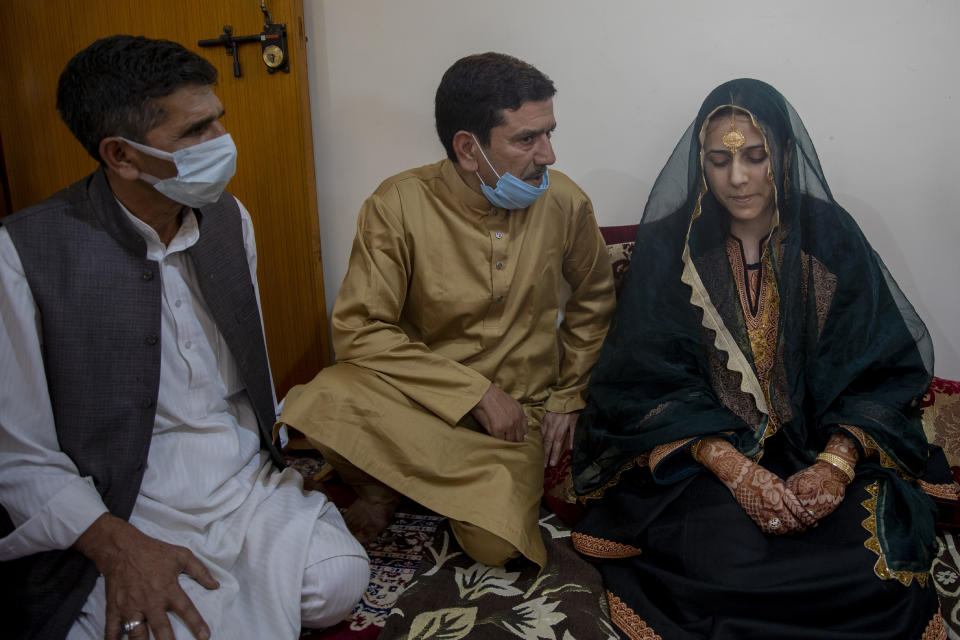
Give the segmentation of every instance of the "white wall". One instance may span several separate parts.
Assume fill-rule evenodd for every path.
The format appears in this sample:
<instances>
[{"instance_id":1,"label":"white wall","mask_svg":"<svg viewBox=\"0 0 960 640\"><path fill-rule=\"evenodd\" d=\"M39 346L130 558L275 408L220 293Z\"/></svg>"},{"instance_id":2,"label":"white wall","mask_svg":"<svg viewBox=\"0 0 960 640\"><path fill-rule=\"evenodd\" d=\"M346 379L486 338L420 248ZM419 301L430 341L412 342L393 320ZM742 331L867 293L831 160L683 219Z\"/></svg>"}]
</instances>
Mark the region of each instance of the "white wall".
<instances>
[{"instance_id":1,"label":"white wall","mask_svg":"<svg viewBox=\"0 0 960 640\"><path fill-rule=\"evenodd\" d=\"M636 223L656 175L708 92L723 81L746 75L775 85L797 108L815 143L834 195L855 217L934 335L937 375L960 380L960 209L952 196L960 174L960 123L957 114L960 4L954 0L812 0L784 3L768 0L655 2L651 1L493 0L305 0L323 261L329 312L345 272L359 205L381 180L399 171L440 159L444 154L433 127L433 97L441 74L462 55L490 50L506 52L530 62L551 77L559 90L554 105L559 125L554 138L558 168L573 177L594 200L600 225Z\"/></svg>"}]
</instances>

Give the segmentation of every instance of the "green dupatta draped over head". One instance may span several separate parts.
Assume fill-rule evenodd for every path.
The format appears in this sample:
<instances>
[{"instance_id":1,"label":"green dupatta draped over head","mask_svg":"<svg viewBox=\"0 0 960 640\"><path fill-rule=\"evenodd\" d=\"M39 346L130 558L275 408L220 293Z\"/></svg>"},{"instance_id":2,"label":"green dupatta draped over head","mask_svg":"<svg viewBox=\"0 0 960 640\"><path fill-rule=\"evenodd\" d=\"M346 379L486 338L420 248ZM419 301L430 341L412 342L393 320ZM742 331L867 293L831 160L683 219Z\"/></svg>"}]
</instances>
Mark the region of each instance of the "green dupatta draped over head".
<instances>
[{"instance_id":1,"label":"green dupatta draped over head","mask_svg":"<svg viewBox=\"0 0 960 640\"><path fill-rule=\"evenodd\" d=\"M877 532L891 570L926 570L934 552L933 505L913 482L925 472L928 449L919 416L919 402L932 377L932 345L924 325L850 215L832 197L812 143L797 113L777 90L758 80L740 79L723 84L710 93L654 183L638 232L631 265L615 317L591 379L590 399L579 420L574 451L574 484L580 494L597 494L617 480L619 472L659 445L710 435L726 437L746 456L762 461L764 439L781 430L799 456L812 462L832 433L847 424L863 430L884 454L859 463L857 473L878 478ZM778 333L767 385L758 376L739 296L725 248L729 216L710 191L703 172L702 141L710 115L727 106L749 114L763 135L770 155L777 209L767 247L779 297ZM673 455L654 469L654 480L667 485L704 470L687 455Z\"/></svg>"}]
</instances>

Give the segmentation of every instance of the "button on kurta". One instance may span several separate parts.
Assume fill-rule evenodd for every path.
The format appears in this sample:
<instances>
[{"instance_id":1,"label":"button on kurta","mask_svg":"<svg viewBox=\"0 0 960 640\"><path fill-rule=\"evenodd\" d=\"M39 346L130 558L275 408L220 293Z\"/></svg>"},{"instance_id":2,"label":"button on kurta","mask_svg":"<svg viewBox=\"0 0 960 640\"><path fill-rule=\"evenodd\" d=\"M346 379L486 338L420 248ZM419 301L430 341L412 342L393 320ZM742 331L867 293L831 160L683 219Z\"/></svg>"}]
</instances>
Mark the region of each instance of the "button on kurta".
<instances>
[{"instance_id":1,"label":"button on kurta","mask_svg":"<svg viewBox=\"0 0 960 640\"><path fill-rule=\"evenodd\" d=\"M149 281L153 279L153 273L150 271L144 271L141 276L144 281Z\"/></svg>"},{"instance_id":2,"label":"button on kurta","mask_svg":"<svg viewBox=\"0 0 960 640\"><path fill-rule=\"evenodd\" d=\"M503 266L502 262L498 261L495 266L497 270L502 270L503 268Z\"/></svg>"},{"instance_id":3,"label":"button on kurta","mask_svg":"<svg viewBox=\"0 0 960 640\"><path fill-rule=\"evenodd\" d=\"M499 231L495 233L495 237L500 240L503 236L502 232L499 232Z\"/></svg>"},{"instance_id":4,"label":"button on kurta","mask_svg":"<svg viewBox=\"0 0 960 640\"><path fill-rule=\"evenodd\" d=\"M146 344L151 345L151 346L157 344L158 340L157 336L152 334L148 335L145 339Z\"/></svg>"}]
</instances>

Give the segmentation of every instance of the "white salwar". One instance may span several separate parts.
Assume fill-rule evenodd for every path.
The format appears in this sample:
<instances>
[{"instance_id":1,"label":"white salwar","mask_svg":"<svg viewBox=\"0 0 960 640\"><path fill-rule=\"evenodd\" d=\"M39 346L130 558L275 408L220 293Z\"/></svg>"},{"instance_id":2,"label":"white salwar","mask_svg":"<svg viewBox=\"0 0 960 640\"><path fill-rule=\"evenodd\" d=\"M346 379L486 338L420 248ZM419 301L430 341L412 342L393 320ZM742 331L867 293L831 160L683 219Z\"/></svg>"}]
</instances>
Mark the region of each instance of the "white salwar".
<instances>
[{"instance_id":1,"label":"white salwar","mask_svg":"<svg viewBox=\"0 0 960 640\"><path fill-rule=\"evenodd\" d=\"M199 240L197 220L190 210L168 247L162 243L154 230L128 212L128 216L148 245L148 258L160 264L162 291L161 373L156 416L145 475L129 522L148 536L189 548L209 569L221 587L209 591L184 574L180 583L217 638L297 638L303 621L311 626L328 626L345 617L368 584L369 568L365 551L348 532L336 507L319 492L303 493L301 476L291 468L278 473L260 444L256 416L239 377L236 364L200 293L194 266L185 250ZM0 561L47 550L68 548L106 509L90 478L80 477L72 461L59 450L44 373L38 313L17 253L6 230L0 227L0 317L4 328L0 346L0 498L17 528L0 541ZM69 638L102 638L106 612L102 575L71 631ZM250 216L241 204L244 243L253 282L256 287L256 252ZM176 615L169 615L177 637L193 637Z\"/></svg>"}]
</instances>

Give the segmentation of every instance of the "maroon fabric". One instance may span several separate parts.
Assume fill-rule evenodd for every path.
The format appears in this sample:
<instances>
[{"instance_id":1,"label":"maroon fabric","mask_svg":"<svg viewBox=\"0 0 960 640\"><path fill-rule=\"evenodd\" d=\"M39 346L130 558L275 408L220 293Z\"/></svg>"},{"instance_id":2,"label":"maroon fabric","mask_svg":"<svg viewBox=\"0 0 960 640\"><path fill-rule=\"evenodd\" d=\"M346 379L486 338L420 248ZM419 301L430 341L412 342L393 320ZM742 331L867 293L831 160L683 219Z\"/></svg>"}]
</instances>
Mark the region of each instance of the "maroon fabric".
<instances>
[{"instance_id":1,"label":"maroon fabric","mask_svg":"<svg viewBox=\"0 0 960 640\"><path fill-rule=\"evenodd\" d=\"M933 376L929 389L922 399L921 407L925 408L933 405L938 395L960 395L960 381L949 380Z\"/></svg>"},{"instance_id":2,"label":"maroon fabric","mask_svg":"<svg viewBox=\"0 0 960 640\"><path fill-rule=\"evenodd\" d=\"M554 513L568 526L574 526L582 517L586 507L580 503L571 501L573 493L570 463L572 458L569 449L561 457L556 466L545 468L544 477L544 491L543 502L548 509Z\"/></svg>"},{"instance_id":3,"label":"maroon fabric","mask_svg":"<svg viewBox=\"0 0 960 640\"><path fill-rule=\"evenodd\" d=\"M626 277L632 258L637 225L601 227L601 232L605 240L614 277L616 294L618 298Z\"/></svg>"},{"instance_id":4,"label":"maroon fabric","mask_svg":"<svg viewBox=\"0 0 960 640\"><path fill-rule=\"evenodd\" d=\"M637 234L638 224L630 224L632 225L612 226L605 226L599 228L606 244L633 243Z\"/></svg>"},{"instance_id":5,"label":"maroon fabric","mask_svg":"<svg viewBox=\"0 0 960 640\"><path fill-rule=\"evenodd\" d=\"M303 630L299 640L374 640L379 636L382 631L383 627L372 625L360 631L355 631L350 628L351 623L348 621L344 621L335 626L324 630Z\"/></svg>"}]
</instances>

